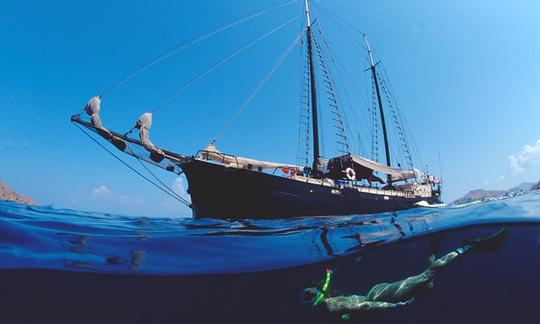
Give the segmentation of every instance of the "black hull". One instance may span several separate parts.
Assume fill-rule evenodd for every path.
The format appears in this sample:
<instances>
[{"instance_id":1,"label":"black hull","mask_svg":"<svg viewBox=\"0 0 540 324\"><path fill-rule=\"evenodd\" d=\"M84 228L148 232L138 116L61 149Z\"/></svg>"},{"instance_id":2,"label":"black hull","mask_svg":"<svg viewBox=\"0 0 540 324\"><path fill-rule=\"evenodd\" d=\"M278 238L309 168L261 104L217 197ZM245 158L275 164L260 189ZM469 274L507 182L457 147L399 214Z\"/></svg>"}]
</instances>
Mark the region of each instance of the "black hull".
<instances>
[{"instance_id":1,"label":"black hull","mask_svg":"<svg viewBox=\"0 0 540 324\"><path fill-rule=\"evenodd\" d=\"M311 216L366 214L403 210L413 208L415 203L423 200L429 203L435 203L439 202L438 196L409 198L361 192L353 188L345 188L339 189L339 194L332 193L332 187L308 183L255 171L245 169L231 168L220 165L198 160L193 160L181 166L185 173L189 184L188 192L191 196L194 218L203 218L240 219L249 218L266 219Z\"/></svg>"}]
</instances>

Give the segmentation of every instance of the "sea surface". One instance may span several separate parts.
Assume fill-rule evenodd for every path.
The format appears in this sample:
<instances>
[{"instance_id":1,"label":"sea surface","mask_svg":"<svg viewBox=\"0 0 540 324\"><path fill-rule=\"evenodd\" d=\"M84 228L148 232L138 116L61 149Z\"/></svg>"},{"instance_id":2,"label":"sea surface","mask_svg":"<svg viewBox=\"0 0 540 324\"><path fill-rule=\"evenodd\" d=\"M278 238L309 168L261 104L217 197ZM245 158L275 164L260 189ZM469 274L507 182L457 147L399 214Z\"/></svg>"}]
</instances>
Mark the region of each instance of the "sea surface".
<instances>
[{"instance_id":1,"label":"sea surface","mask_svg":"<svg viewBox=\"0 0 540 324\"><path fill-rule=\"evenodd\" d=\"M400 280L426 270L429 256L440 257L472 240L489 237L504 227L508 228L508 235L496 247L465 253L435 277L434 284L427 294L400 308L377 312L353 314L351 322L370 323L538 323L540 294L540 190L516 197L461 207L421 208L401 212L368 215L302 218L290 220L247 220L231 222L213 219L200 220L134 217L23 205L0 201L0 323L342 323L341 315L303 302L301 298L304 287L321 286L327 268L334 270L329 293L334 296L367 293L375 284Z\"/></svg>"}]
</instances>

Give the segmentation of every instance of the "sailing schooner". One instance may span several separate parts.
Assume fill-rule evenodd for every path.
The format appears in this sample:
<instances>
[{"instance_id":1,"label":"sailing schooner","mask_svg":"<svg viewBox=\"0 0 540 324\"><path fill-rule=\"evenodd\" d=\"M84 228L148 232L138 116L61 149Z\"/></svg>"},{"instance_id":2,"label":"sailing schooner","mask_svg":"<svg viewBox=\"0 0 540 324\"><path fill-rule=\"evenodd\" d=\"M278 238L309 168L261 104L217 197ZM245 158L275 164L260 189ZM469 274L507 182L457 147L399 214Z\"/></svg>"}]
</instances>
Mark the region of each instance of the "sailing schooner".
<instances>
[{"instance_id":1,"label":"sailing schooner","mask_svg":"<svg viewBox=\"0 0 540 324\"><path fill-rule=\"evenodd\" d=\"M195 218L210 217L228 219L257 218L285 218L311 216L366 214L408 209L423 201L432 204L441 202L441 183L432 176L414 169L410 162L410 169L392 166L383 97L388 95L373 57L371 47L365 34L364 39L370 64L369 68L384 142L386 165L348 151L339 156L328 159L323 158L320 153L319 118L317 83L317 58L320 68L327 72L324 62L317 51L318 44L314 34L309 0L304 0L305 28L289 49L303 36L307 44L308 96L311 125L312 163L303 165L269 162L219 152L214 141L191 157L155 146L149 138L152 117L151 113L145 113L130 132L123 134L104 128L99 115L101 96L92 98L85 108L91 120L86 122L82 117L83 111L70 118L81 130L88 129L100 135L122 152L132 156L139 160L178 174L185 174L188 182L188 192L191 198L191 204L169 189L145 177L149 181L191 207ZM140 140L129 136L134 129L139 129ZM331 97L328 105L337 107L338 101ZM332 83L327 81L326 90L333 92ZM403 131L398 127L401 141L405 142ZM141 165L158 180L142 162ZM385 175L385 179L378 177L376 173Z\"/></svg>"}]
</instances>

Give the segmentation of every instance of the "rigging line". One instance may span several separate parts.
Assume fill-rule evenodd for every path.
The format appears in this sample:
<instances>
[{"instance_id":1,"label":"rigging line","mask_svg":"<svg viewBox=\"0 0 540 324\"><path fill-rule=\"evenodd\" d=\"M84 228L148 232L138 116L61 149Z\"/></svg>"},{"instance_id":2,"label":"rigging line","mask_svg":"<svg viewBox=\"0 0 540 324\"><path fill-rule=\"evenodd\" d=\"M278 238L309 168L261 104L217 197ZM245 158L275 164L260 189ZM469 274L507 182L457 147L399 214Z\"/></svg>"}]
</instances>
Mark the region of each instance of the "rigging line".
<instances>
[{"instance_id":1,"label":"rigging line","mask_svg":"<svg viewBox=\"0 0 540 324\"><path fill-rule=\"evenodd\" d=\"M189 206L191 204L189 201L178 194L168 186L153 173L143 162L144 159L139 158L135 152L134 148L132 146L128 145L129 149L133 153L132 155L150 175L152 175L154 179L160 183L164 189L168 191L173 195L176 197L185 204ZM151 164L160 167L159 164L152 161ZM141 152L141 148L138 148L137 151ZM178 173L179 176L182 173Z\"/></svg>"},{"instance_id":2,"label":"rigging line","mask_svg":"<svg viewBox=\"0 0 540 324\"><path fill-rule=\"evenodd\" d=\"M396 153L394 145L397 146L401 146L402 151L408 152L407 144L404 144L403 131L399 121L397 117L395 109L388 92L387 85L385 80L379 72L377 72L377 76L379 80L380 84L381 93L385 99L386 109L389 113L390 120L392 120L394 127L390 129L392 129L391 133L395 142L392 146L391 144L392 153L395 157L395 158L400 164L401 151L399 151L400 156L398 157ZM389 121L386 125L389 126Z\"/></svg>"},{"instance_id":3,"label":"rigging line","mask_svg":"<svg viewBox=\"0 0 540 324\"><path fill-rule=\"evenodd\" d=\"M362 94L362 90L361 89L347 71L347 70L344 66L338 59L334 61L338 63L336 65L340 67L343 72L343 73L347 78L350 83L358 95L366 106L368 106L369 102L366 97Z\"/></svg>"},{"instance_id":4,"label":"rigging line","mask_svg":"<svg viewBox=\"0 0 540 324\"><path fill-rule=\"evenodd\" d=\"M386 81L388 84L387 89L390 96L392 100L395 104L398 117L400 122L403 126L403 127L408 128L406 124L406 120L405 119L401 113L401 108L399 103L395 96L391 86L391 81L385 69L384 65L383 64L382 68ZM403 130L405 138L409 135L412 139L412 135L407 134L406 129Z\"/></svg>"},{"instance_id":5,"label":"rigging line","mask_svg":"<svg viewBox=\"0 0 540 324\"><path fill-rule=\"evenodd\" d=\"M157 181L169 192L180 200L187 204L187 200L174 191L168 186L151 171L140 159L136 157L137 160L146 171Z\"/></svg>"},{"instance_id":6,"label":"rigging line","mask_svg":"<svg viewBox=\"0 0 540 324\"><path fill-rule=\"evenodd\" d=\"M133 148L133 147L128 145L131 152L136 154L132 156L135 157L144 169L151 175L152 175L154 179L160 183L163 187L164 188L179 199L183 201L186 205L191 203L189 201L178 194L168 186L151 171L151 170L142 162L147 160L143 159L142 159L138 157ZM160 164L152 161L150 164L160 167L161 167ZM140 152L142 151L140 147L139 146L136 150ZM179 176L182 173L178 173Z\"/></svg>"},{"instance_id":7,"label":"rigging line","mask_svg":"<svg viewBox=\"0 0 540 324\"><path fill-rule=\"evenodd\" d=\"M378 133L381 126L378 122L379 116L379 112L377 108L375 84L375 80L372 73L370 77L371 87L371 125L372 153L372 158L374 161L378 161L379 143Z\"/></svg>"},{"instance_id":8,"label":"rigging line","mask_svg":"<svg viewBox=\"0 0 540 324\"><path fill-rule=\"evenodd\" d=\"M297 165L308 165L309 147L309 138L310 134L309 125L310 120L309 117L310 114L309 109L309 81L305 74L309 74L309 68L306 62L304 47L301 44L299 53L300 55L300 62L299 66L300 76L299 109L299 126L298 130L297 155ZM302 23L301 29L304 29L303 22Z\"/></svg>"},{"instance_id":9,"label":"rigging line","mask_svg":"<svg viewBox=\"0 0 540 324\"><path fill-rule=\"evenodd\" d=\"M338 122L333 124L338 128L337 136L341 139L338 142L338 147L340 146L341 151L345 151L347 153L351 153L350 142L349 144L350 129L342 100L334 79L332 76L332 69L330 65L326 63L326 57L330 57L330 62L335 63L334 58L324 49L329 49L329 47L325 40L320 26L317 26L319 34L312 38L317 52L319 65L323 76L323 81L327 83L325 86L329 101L334 101L335 107L331 110L337 113ZM326 48L321 46L316 37L320 37L321 42L326 45Z\"/></svg>"},{"instance_id":10,"label":"rigging line","mask_svg":"<svg viewBox=\"0 0 540 324\"><path fill-rule=\"evenodd\" d=\"M313 2L317 7L321 8L334 16L341 21L346 25L347 25L352 29L361 34L365 34L355 26L354 25L354 24L348 21L344 18L339 15L335 12L330 9L326 8L326 7L319 3L319 1L313 1Z\"/></svg>"},{"instance_id":11,"label":"rigging line","mask_svg":"<svg viewBox=\"0 0 540 324\"><path fill-rule=\"evenodd\" d=\"M401 123L405 129L404 128L405 135L409 137L411 141L413 146L413 150L415 150L418 157L420 161L420 165L424 165L424 161L420 151L417 145L414 135L410 132L406 132L406 129L410 129L410 127L407 118L402 115L400 106L392 90L391 81L389 77L383 63L382 68L385 78L388 83L389 91L390 95L396 106L398 115Z\"/></svg>"},{"instance_id":12,"label":"rigging line","mask_svg":"<svg viewBox=\"0 0 540 324\"><path fill-rule=\"evenodd\" d=\"M370 89L368 89L368 84L367 77L368 73L363 73L363 78L365 93L365 98L368 98L370 93ZM365 56L364 57L364 64L365 66L367 61L368 63L368 60L367 55ZM370 110L369 105L368 103L368 111ZM365 71L365 68L362 69ZM358 92L358 89L357 90Z\"/></svg>"},{"instance_id":13,"label":"rigging line","mask_svg":"<svg viewBox=\"0 0 540 324\"><path fill-rule=\"evenodd\" d=\"M369 105L369 101L367 99L363 94L361 88L351 76L348 72L345 66L338 60L336 60L337 64L341 69L347 78L354 89L363 102L367 105Z\"/></svg>"},{"instance_id":14,"label":"rigging line","mask_svg":"<svg viewBox=\"0 0 540 324\"><path fill-rule=\"evenodd\" d=\"M327 54L336 67L339 66L342 68L344 73L348 78L350 83L357 88L356 90L359 95L365 102L366 106L370 107L368 101L362 96L361 92L355 82L350 76L347 72L341 61L337 60L330 47L326 40L324 38L322 29L319 24L317 27L319 31L320 36L324 45L327 50L328 54ZM356 113L353 108L352 102L349 98L348 93L345 86L343 86L344 93L349 105L349 107L353 115L357 122L363 121L363 119L359 119ZM343 85L345 85L341 77L341 73L339 73L339 69L336 69L338 77Z\"/></svg>"},{"instance_id":15,"label":"rigging line","mask_svg":"<svg viewBox=\"0 0 540 324\"><path fill-rule=\"evenodd\" d=\"M349 39L353 45L362 51L367 51L366 46L361 41L354 37L354 35L345 28L344 29L344 25L348 25L357 32L362 35L365 34L346 21L338 15L334 13L315 2L314 1L315 6L320 9L320 11L330 19L329 19L345 37ZM343 22L339 22L339 20Z\"/></svg>"},{"instance_id":16,"label":"rigging line","mask_svg":"<svg viewBox=\"0 0 540 324\"><path fill-rule=\"evenodd\" d=\"M149 179L137 170L130 165L124 161L111 151L103 145L100 143L93 137L78 125L74 123L74 125L78 128L87 136L94 142L103 149L115 158L134 172L153 185L173 198L177 200L191 208L191 204L187 204L185 201L181 200L176 197L172 195L167 191L162 188L154 182L153 181Z\"/></svg>"},{"instance_id":17,"label":"rigging line","mask_svg":"<svg viewBox=\"0 0 540 324\"><path fill-rule=\"evenodd\" d=\"M305 31L305 28L290 44L288 47L274 63L264 78L260 80L257 86L254 90L244 101L239 107L235 113L227 122L211 141L211 143L215 143L221 137L223 133L238 117L262 88L292 51L303 35Z\"/></svg>"},{"instance_id":18,"label":"rigging line","mask_svg":"<svg viewBox=\"0 0 540 324\"><path fill-rule=\"evenodd\" d=\"M338 26L338 22L335 22L329 14L324 12L324 10L328 10L317 5L321 10L322 8L321 12L329 17L332 22L345 37L354 45L360 50L363 52L363 51L367 51L367 48L363 44L359 46L355 38L347 32L344 28L339 25ZM338 61L339 65L343 69L345 73L348 78L357 89L359 96L367 103L367 99L362 96L361 91L358 91L358 89L360 89L349 75L346 68L342 65L340 61Z\"/></svg>"},{"instance_id":19,"label":"rigging line","mask_svg":"<svg viewBox=\"0 0 540 324\"><path fill-rule=\"evenodd\" d=\"M297 15L289 20L281 24L244 45L244 46L225 57L215 64L206 70L202 72L181 87L169 96L155 107L152 112L154 113L165 106L173 100L180 94L187 89L210 73L212 72L236 56L254 45L260 41L266 38L292 22L304 14L301 13Z\"/></svg>"},{"instance_id":20,"label":"rigging line","mask_svg":"<svg viewBox=\"0 0 540 324\"><path fill-rule=\"evenodd\" d=\"M441 179L441 183L443 178L442 169L441 156L440 151L440 147L439 149L438 156L439 172L439 178Z\"/></svg>"},{"instance_id":21,"label":"rigging line","mask_svg":"<svg viewBox=\"0 0 540 324\"><path fill-rule=\"evenodd\" d=\"M101 97L148 69L153 66L163 61L187 48L208 38L229 29L242 23L253 19L269 12L299 1L301 0L291 0L263 10L230 23L224 25L215 30L204 33L190 40L155 58L145 64L136 70L128 74L101 92L100 98Z\"/></svg>"},{"instance_id":22,"label":"rigging line","mask_svg":"<svg viewBox=\"0 0 540 324\"><path fill-rule=\"evenodd\" d=\"M360 152L362 156L367 156L367 150L365 149L361 134L360 135L360 131L357 125L355 125L357 138L358 140L358 144L359 154Z\"/></svg>"},{"instance_id":23,"label":"rigging line","mask_svg":"<svg viewBox=\"0 0 540 324\"><path fill-rule=\"evenodd\" d=\"M356 122L356 128L358 136L359 142L360 152L365 152L358 128L358 124L363 123L365 124L365 120L359 118L353 106L354 106L350 98L346 87L343 85L343 92L347 101L349 110L350 110ZM336 60L334 56L330 47L324 38L322 33L322 29L318 26L320 33L321 38L326 47L327 52L335 66L341 66L345 73L351 83L355 83L352 79L347 73L340 61ZM341 77L341 73L339 73L339 69L336 69L337 75L341 82L341 84L345 85ZM345 119L350 132L353 133L348 122L348 119ZM369 104L365 98L361 98L366 101L366 104L369 108ZM365 125L362 126L366 129ZM359 97L362 97L361 93Z\"/></svg>"}]
</instances>

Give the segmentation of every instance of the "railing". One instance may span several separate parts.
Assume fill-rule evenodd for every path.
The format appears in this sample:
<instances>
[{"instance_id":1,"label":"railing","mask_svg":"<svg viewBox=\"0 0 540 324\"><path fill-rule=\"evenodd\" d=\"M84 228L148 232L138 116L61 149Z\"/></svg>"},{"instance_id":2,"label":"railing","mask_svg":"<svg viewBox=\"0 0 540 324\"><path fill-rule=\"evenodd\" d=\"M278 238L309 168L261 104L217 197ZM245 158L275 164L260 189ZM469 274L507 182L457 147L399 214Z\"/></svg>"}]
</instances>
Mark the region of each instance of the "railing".
<instances>
[{"instance_id":1,"label":"railing","mask_svg":"<svg viewBox=\"0 0 540 324\"><path fill-rule=\"evenodd\" d=\"M243 166L238 162L238 158L236 156L229 154L218 152L206 150L199 150L196 155L196 157L199 157L204 159L208 161L214 161L219 162L223 164L228 164L230 165L231 163L227 162L226 158L233 159L235 162L237 167L240 168ZM211 154L216 155L220 157L221 157L221 161L219 161L215 159L210 159L209 156Z\"/></svg>"},{"instance_id":2,"label":"railing","mask_svg":"<svg viewBox=\"0 0 540 324\"><path fill-rule=\"evenodd\" d=\"M346 187L358 190L360 192L375 194L379 195L409 198L413 198L418 196L423 197L429 197L433 194L433 190L418 190L424 185L420 185L419 189L407 188L398 188L398 190L390 190L371 187L359 186L354 184L353 181L348 181L347 184L341 184L331 179L320 179L308 177L301 175L295 174L288 177L291 179L297 181L334 188L341 189ZM201 159L219 162L222 164L231 165L241 168L249 168L249 166L240 163L237 156L220 152L205 150L199 150L196 156ZM275 168L272 173L273 175L279 169L284 169L286 166ZM210 154L218 157L218 159L214 158L210 159Z\"/></svg>"},{"instance_id":3,"label":"railing","mask_svg":"<svg viewBox=\"0 0 540 324\"><path fill-rule=\"evenodd\" d=\"M239 162L238 157L230 154L220 152L205 150L199 150L196 156L203 159L207 161L213 161L217 162L231 166L232 165L238 168L246 168L251 170L250 164L243 164ZM274 174L279 169L283 170L284 169L290 169L290 166L283 165L285 166L279 166L273 169L272 174ZM208 158L210 154L220 157L218 159L214 159ZM263 170L258 170L261 171Z\"/></svg>"}]
</instances>

